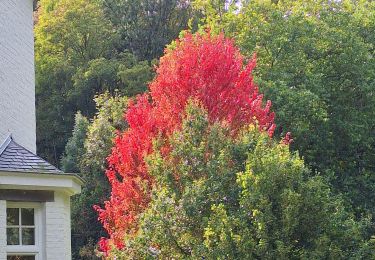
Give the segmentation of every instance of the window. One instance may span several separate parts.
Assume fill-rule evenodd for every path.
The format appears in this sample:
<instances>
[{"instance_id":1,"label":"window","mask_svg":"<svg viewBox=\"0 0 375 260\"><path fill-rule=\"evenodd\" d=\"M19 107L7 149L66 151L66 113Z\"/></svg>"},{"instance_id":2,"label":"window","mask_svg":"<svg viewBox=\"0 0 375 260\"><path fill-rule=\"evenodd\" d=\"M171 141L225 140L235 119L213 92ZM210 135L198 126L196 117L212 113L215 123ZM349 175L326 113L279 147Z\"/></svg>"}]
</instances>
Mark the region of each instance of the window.
<instances>
[{"instance_id":1,"label":"window","mask_svg":"<svg viewBox=\"0 0 375 260\"><path fill-rule=\"evenodd\" d=\"M41 207L40 203L24 203L8 202L6 212L6 220L7 254L7 260L36 260L40 259L39 252L40 254L41 232L41 215L40 213Z\"/></svg>"},{"instance_id":2,"label":"window","mask_svg":"<svg viewBox=\"0 0 375 260\"><path fill-rule=\"evenodd\" d=\"M7 208L7 245L35 245L35 221L34 208Z\"/></svg>"}]
</instances>

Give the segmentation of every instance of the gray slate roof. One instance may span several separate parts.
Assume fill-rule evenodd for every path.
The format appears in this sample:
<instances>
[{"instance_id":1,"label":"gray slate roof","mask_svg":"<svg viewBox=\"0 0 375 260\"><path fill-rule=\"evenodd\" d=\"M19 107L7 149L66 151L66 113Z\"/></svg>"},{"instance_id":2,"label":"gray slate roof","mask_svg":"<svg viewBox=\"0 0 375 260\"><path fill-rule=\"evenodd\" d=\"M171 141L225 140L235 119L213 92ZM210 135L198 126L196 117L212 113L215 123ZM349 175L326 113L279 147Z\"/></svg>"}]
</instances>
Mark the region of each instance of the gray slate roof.
<instances>
[{"instance_id":1,"label":"gray slate roof","mask_svg":"<svg viewBox=\"0 0 375 260\"><path fill-rule=\"evenodd\" d=\"M1 144L0 142L0 171L24 172L39 173L59 174L64 173L46 161L25 148L18 144L10 136Z\"/></svg>"}]
</instances>

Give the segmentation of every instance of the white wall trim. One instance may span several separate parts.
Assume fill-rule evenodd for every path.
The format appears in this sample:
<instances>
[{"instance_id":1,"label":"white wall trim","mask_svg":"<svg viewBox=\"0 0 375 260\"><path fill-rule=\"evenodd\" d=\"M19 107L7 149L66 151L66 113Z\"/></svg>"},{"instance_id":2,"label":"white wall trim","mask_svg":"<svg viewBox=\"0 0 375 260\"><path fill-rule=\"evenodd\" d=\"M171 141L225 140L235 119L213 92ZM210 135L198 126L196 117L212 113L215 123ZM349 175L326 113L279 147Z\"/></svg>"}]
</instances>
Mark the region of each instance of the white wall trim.
<instances>
[{"instance_id":1,"label":"white wall trim","mask_svg":"<svg viewBox=\"0 0 375 260\"><path fill-rule=\"evenodd\" d=\"M70 196L81 192L81 185L83 185L83 180L76 175L68 174L56 174L32 173L10 172L0 172L0 189L14 189L37 190L48 190L63 191L69 194Z\"/></svg>"}]
</instances>

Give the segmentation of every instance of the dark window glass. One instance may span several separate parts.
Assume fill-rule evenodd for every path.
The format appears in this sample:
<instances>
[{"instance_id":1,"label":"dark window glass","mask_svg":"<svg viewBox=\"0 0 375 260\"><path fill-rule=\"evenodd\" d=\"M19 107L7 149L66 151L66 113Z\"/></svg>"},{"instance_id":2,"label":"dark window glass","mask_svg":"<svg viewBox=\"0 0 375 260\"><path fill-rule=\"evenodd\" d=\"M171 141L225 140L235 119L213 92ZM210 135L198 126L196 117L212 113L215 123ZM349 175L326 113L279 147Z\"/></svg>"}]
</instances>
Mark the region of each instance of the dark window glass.
<instances>
[{"instance_id":1,"label":"dark window glass","mask_svg":"<svg viewBox=\"0 0 375 260\"><path fill-rule=\"evenodd\" d=\"M24 255L20 256L14 255L8 255L7 258L7 260L35 260L35 256L30 256L32 255L28 256Z\"/></svg>"},{"instance_id":2,"label":"dark window glass","mask_svg":"<svg viewBox=\"0 0 375 260\"><path fill-rule=\"evenodd\" d=\"M34 228L22 228L22 245L35 245L35 242L34 237L35 239L34 230L35 232Z\"/></svg>"},{"instance_id":3,"label":"dark window glass","mask_svg":"<svg viewBox=\"0 0 375 260\"><path fill-rule=\"evenodd\" d=\"M19 209L17 208L7 208L7 225L19 225Z\"/></svg>"},{"instance_id":4,"label":"dark window glass","mask_svg":"<svg viewBox=\"0 0 375 260\"><path fill-rule=\"evenodd\" d=\"M34 208L7 208L7 245L35 245L35 233Z\"/></svg>"},{"instance_id":5,"label":"dark window glass","mask_svg":"<svg viewBox=\"0 0 375 260\"><path fill-rule=\"evenodd\" d=\"M33 226L34 224L34 209L30 208L22 208L21 211L21 219L22 225L29 226Z\"/></svg>"},{"instance_id":6,"label":"dark window glass","mask_svg":"<svg viewBox=\"0 0 375 260\"><path fill-rule=\"evenodd\" d=\"M19 233L19 228L7 228L7 245L18 245L20 244Z\"/></svg>"}]
</instances>

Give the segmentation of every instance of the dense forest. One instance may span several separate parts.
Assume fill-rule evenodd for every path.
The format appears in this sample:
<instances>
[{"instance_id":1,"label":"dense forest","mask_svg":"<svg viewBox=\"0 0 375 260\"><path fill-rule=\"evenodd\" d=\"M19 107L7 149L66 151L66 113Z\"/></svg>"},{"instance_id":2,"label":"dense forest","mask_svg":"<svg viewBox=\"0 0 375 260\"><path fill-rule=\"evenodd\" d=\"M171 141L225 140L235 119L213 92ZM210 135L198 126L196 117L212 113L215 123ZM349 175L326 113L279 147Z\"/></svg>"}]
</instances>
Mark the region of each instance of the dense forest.
<instances>
[{"instance_id":1,"label":"dense forest","mask_svg":"<svg viewBox=\"0 0 375 260\"><path fill-rule=\"evenodd\" d=\"M375 2L367 0L283 0L193 0L38 0L35 5L35 28L37 135L38 154L65 171L78 173L86 182L81 194L72 200L72 250L74 259L95 259L99 255L124 259L186 259L372 259L375 249Z\"/></svg>"}]
</instances>

